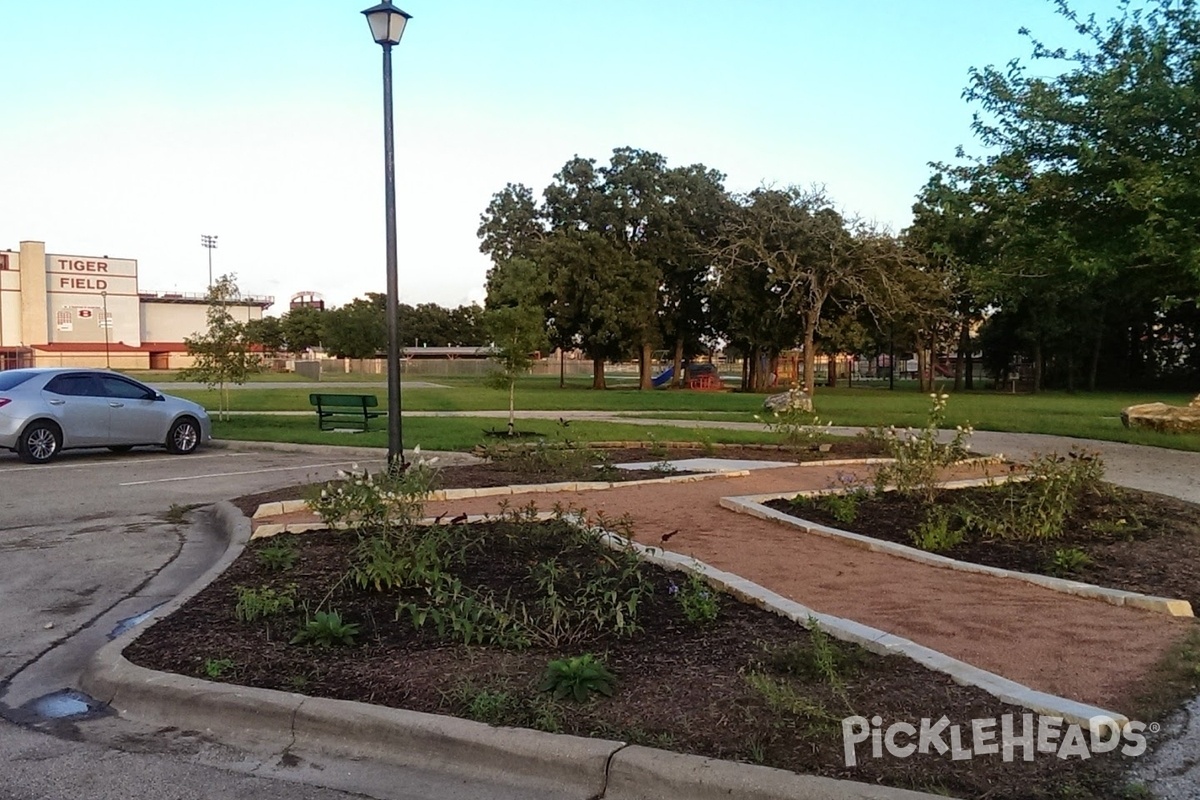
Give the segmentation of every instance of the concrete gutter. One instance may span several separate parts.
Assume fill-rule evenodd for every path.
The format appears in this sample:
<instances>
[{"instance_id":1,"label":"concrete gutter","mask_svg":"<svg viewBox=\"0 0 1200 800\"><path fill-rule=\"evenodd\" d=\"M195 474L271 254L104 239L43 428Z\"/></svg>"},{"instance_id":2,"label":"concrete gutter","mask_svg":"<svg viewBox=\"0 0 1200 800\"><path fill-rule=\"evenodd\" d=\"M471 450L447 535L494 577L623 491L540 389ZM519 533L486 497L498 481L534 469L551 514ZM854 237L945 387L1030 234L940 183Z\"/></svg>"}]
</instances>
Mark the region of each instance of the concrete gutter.
<instances>
[{"instance_id":1,"label":"concrete gutter","mask_svg":"<svg viewBox=\"0 0 1200 800\"><path fill-rule=\"evenodd\" d=\"M321 752L441 774L452 779L581 800L704 800L734 797L744 800L935 800L931 794L796 774L787 771L635 746L621 742L491 726L458 718L214 682L136 667L121 652L150 625L172 613L221 574L242 553L250 536L250 521L228 502L215 506L217 520L230 544L223 557L186 591L156 611L147 621L98 650L80 677L80 689L125 717L177 728L199 730L219 740L282 753L302 745Z\"/></svg>"},{"instance_id":2,"label":"concrete gutter","mask_svg":"<svg viewBox=\"0 0 1200 800\"><path fill-rule=\"evenodd\" d=\"M852 546L899 557L932 566L1026 582L1065 594L1099 600L1111 604L1182 617L1195 616L1189 601L1108 588L1076 581L966 562L892 542L827 526L778 511L765 505L769 501L804 496L818 496L838 490L814 490L808 491L775 493L721 498L719 502L722 507L759 518L782 523L812 534L836 539ZM994 484L993 478L954 481L943 484L943 488L951 489Z\"/></svg>"}]
</instances>

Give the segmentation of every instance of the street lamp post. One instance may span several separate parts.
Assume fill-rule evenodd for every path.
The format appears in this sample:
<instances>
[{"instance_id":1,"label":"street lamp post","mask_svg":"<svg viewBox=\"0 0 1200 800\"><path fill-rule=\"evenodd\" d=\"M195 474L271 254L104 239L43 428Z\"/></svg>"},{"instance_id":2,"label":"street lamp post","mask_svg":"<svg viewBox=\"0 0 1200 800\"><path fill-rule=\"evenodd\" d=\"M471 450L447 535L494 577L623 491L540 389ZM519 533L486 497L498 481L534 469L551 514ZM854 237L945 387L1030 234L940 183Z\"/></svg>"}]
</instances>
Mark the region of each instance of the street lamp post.
<instances>
[{"instance_id":1,"label":"street lamp post","mask_svg":"<svg viewBox=\"0 0 1200 800\"><path fill-rule=\"evenodd\" d=\"M396 239L395 179L393 129L392 78L391 50L400 40L407 22L411 16L393 5L391 0L385 1L362 12L367 18L373 38L383 49L384 133L386 260L387 288L386 305L387 323L388 415L388 448L387 461L389 469L402 468L406 465L403 449L401 411L400 349L398 323L398 283Z\"/></svg>"},{"instance_id":2,"label":"street lamp post","mask_svg":"<svg viewBox=\"0 0 1200 800\"><path fill-rule=\"evenodd\" d=\"M102 310L103 316L101 321L105 334L105 346L106 368L111 368L110 359L110 341L109 320L107 308L107 291L101 291L103 309Z\"/></svg>"},{"instance_id":3,"label":"street lamp post","mask_svg":"<svg viewBox=\"0 0 1200 800\"><path fill-rule=\"evenodd\" d=\"M208 250L208 286L211 291L213 285L212 264L212 250L217 247L218 235L201 235L201 240L202 246Z\"/></svg>"}]
</instances>

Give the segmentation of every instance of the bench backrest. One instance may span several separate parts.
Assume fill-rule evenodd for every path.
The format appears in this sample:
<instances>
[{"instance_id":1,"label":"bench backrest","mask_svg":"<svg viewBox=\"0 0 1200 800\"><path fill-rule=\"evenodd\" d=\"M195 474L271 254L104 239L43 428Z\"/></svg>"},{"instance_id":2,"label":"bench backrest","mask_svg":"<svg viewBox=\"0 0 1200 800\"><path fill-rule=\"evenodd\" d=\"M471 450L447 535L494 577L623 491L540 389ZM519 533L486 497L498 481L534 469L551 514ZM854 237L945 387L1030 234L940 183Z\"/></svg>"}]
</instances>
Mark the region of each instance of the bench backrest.
<instances>
[{"instance_id":1,"label":"bench backrest","mask_svg":"<svg viewBox=\"0 0 1200 800\"><path fill-rule=\"evenodd\" d=\"M378 407L378 402L375 395L336 394L311 393L308 398L311 406L342 406L362 408L367 407Z\"/></svg>"}]
</instances>

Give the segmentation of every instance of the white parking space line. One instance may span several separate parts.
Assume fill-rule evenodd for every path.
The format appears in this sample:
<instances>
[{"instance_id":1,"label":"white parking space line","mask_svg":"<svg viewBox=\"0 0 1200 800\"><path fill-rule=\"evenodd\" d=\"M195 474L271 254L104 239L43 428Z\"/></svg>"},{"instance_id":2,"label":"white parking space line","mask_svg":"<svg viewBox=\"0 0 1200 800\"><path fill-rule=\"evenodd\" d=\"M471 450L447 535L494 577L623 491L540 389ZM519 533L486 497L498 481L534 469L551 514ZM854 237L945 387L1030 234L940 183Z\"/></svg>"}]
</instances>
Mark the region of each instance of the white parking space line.
<instances>
[{"instance_id":1,"label":"white parking space line","mask_svg":"<svg viewBox=\"0 0 1200 800\"><path fill-rule=\"evenodd\" d=\"M317 464L302 465L293 467L280 467L234 472L230 472L183 476L177 477L138 481L119 483L118 486L125 487L170 482L201 480L208 478L219 478L287 471L291 471L332 467L358 463L356 461L345 461Z\"/></svg>"},{"instance_id":2,"label":"white parking space line","mask_svg":"<svg viewBox=\"0 0 1200 800\"><path fill-rule=\"evenodd\" d=\"M100 461L90 460L83 462L61 463L8 467L0 466L0 472L12 472L36 470L63 470L89 468L95 468L98 463L114 466L120 466L149 463L175 458L169 454L164 453L156 457L133 459L115 455L111 455ZM254 454L246 452L236 453L215 453L203 455L190 455L186 457L188 462L208 458L217 458L240 457Z\"/></svg>"}]
</instances>

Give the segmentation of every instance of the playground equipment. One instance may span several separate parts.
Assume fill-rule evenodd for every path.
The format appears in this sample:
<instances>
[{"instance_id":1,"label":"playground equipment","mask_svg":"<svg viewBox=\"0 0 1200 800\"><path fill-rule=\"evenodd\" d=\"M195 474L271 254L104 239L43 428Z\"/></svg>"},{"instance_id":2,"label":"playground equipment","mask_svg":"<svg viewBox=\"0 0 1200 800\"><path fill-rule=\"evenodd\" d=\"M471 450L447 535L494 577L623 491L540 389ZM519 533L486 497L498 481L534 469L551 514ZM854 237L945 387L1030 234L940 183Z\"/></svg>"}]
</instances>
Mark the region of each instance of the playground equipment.
<instances>
[{"instance_id":1,"label":"playground equipment","mask_svg":"<svg viewBox=\"0 0 1200 800\"><path fill-rule=\"evenodd\" d=\"M656 388L661 388L669 383L674 378L674 366L672 365L658 375L652 378L652 385Z\"/></svg>"}]
</instances>

